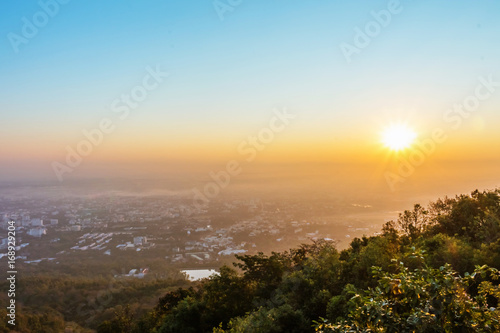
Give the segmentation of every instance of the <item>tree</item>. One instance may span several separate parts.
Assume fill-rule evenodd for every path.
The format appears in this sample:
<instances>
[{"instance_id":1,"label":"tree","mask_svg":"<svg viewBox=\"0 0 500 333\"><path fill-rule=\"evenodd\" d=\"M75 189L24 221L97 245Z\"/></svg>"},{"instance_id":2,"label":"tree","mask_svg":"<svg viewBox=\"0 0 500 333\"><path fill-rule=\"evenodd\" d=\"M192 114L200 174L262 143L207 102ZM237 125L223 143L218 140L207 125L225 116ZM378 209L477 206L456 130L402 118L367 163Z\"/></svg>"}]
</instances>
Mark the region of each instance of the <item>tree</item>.
<instances>
[{"instance_id":1,"label":"tree","mask_svg":"<svg viewBox=\"0 0 500 333\"><path fill-rule=\"evenodd\" d=\"M398 273L388 273L377 267L373 268L374 275L378 278L378 286L364 291L352 291L353 295L348 304L350 311L348 317L334 324L324 320L316 325L317 332L425 332L500 332L500 311L495 307L500 299L500 289L498 283L499 275L498 270L487 266L477 267L473 274L465 274L462 278L447 264L437 269L427 267L424 263L421 254L417 253L413 257L420 260L423 267L411 270L401 262L397 264L399 269Z\"/></svg>"},{"instance_id":2,"label":"tree","mask_svg":"<svg viewBox=\"0 0 500 333\"><path fill-rule=\"evenodd\" d=\"M251 333L255 332L264 333L278 333L282 332L293 333L300 333L312 331L310 323L299 310L295 310L289 305L287 304L282 306L270 309L262 307L255 311L254 311L243 317L238 317L231 320L226 331L225 331L220 328L213 331L216 333L247 333L245 332Z\"/></svg>"},{"instance_id":3,"label":"tree","mask_svg":"<svg viewBox=\"0 0 500 333\"><path fill-rule=\"evenodd\" d=\"M132 328L133 317L128 304L124 309L120 309L117 311L115 311L115 318L110 321L105 321L98 326L97 333L126 333L131 332Z\"/></svg>"},{"instance_id":4,"label":"tree","mask_svg":"<svg viewBox=\"0 0 500 333\"><path fill-rule=\"evenodd\" d=\"M398 220L398 224L403 233L413 239L420 235L423 231L429 220L428 217L428 211L423 208L420 204L415 204L413 211L405 210L404 213L400 214Z\"/></svg>"}]
</instances>

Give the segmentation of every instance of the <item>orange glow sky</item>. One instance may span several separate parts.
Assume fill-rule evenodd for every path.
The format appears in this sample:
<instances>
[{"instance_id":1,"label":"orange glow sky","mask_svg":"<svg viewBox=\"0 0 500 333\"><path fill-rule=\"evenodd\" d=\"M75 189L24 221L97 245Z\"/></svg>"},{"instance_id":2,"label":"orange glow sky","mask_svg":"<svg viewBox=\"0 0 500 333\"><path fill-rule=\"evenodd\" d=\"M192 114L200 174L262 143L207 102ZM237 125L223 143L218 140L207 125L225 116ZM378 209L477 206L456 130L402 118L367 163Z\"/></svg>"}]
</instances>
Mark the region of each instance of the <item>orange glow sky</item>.
<instances>
[{"instance_id":1,"label":"orange glow sky","mask_svg":"<svg viewBox=\"0 0 500 333\"><path fill-rule=\"evenodd\" d=\"M350 179L362 178L384 183L386 172L396 172L402 161L419 149L417 144L399 153L392 152L381 144L381 131L392 122L404 122L416 132L420 142L429 139L437 127L448 135L402 185L452 176L449 181L475 180L497 184L496 172L500 166L500 76L500 48L496 42L500 25L496 15L500 5L495 3L452 5L444 1L432 4L401 2L402 9L369 44L347 62L340 45L354 42L356 28L362 28L373 19L369 12L387 9L387 1L361 1L355 4L321 1L310 3L295 1L288 4L260 2L239 7L222 22L210 4L166 3L146 6L140 3L122 7L109 4L73 3L63 8L29 43L20 45L16 51L7 37L3 39L0 54L2 128L0 132L0 180L40 179L57 181L53 166L54 162L65 164L67 147L76 148L85 138L81 131L97 128L102 119L109 118L115 128L69 173L64 173L64 179L92 177L166 177L170 175L206 174L233 159L241 161L246 172L291 172L328 175L328 170L344 170ZM295 116L250 162L238 147L268 126L276 110L286 109ZM157 68L168 73L123 120L113 107L113 102L144 83L151 70ZM21 33L23 16L28 17L40 9L35 2L10 4L0 14L1 34ZM476 95L478 90L483 97L473 111L461 113L449 111ZM484 80L493 82L493 88L484 86Z\"/></svg>"}]
</instances>

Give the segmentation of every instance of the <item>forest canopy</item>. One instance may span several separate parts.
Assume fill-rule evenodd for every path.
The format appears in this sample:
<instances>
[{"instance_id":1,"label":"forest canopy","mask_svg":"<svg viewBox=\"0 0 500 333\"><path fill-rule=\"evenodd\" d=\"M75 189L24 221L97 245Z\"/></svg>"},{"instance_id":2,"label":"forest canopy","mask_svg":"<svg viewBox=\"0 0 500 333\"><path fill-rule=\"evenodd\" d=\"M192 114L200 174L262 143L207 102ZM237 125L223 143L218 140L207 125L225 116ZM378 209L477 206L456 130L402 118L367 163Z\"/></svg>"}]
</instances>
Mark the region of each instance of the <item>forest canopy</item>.
<instances>
[{"instance_id":1,"label":"forest canopy","mask_svg":"<svg viewBox=\"0 0 500 333\"><path fill-rule=\"evenodd\" d=\"M338 251L335 242L320 240L280 253L235 256L237 260L232 266L222 266L220 274L189 288L180 288L163 296L154 309L134 322L122 315L102 323L97 330L102 333L119 332L217 332L478 332L500 332L499 288L500 248L500 190L492 190L440 199L424 207L419 204L400 214L398 220L385 223L379 236L355 238L347 249Z\"/></svg>"},{"instance_id":2,"label":"forest canopy","mask_svg":"<svg viewBox=\"0 0 500 333\"><path fill-rule=\"evenodd\" d=\"M19 288L26 287L19 302L25 304L19 313L18 332L59 332L72 326L70 332L127 333L206 332L219 333L256 332L500 332L500 311L497 306L500 299L500 189L440 199L425 207L419 204L400 214L397 220L385 223L379 235L354 239L346 249L339 250L334 241L319 240L282 252L237 255L235 263L221 267L220 274L196 283L175 279L115 283L109 288L109 279L99 279L41 276L24 279ZM110 300L100 308L94 304L97 299ZM87 304L85 309L77 309L77 304ZM0 332L9 332L9 328L4 325ZM5 309L0 311L5 316Z\"/></svg>"}]
</instances>

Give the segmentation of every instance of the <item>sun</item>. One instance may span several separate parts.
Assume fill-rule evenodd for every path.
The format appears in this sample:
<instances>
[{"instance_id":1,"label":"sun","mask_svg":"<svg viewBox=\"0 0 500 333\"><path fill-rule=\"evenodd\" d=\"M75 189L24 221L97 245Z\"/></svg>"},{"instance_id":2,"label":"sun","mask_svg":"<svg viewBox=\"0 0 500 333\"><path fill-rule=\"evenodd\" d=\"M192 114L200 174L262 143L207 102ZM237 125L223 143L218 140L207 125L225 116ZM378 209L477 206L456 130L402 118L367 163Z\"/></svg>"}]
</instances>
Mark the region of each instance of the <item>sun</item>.
<instances>
[{"instance_id":1,"label":"sun","mask_svg":"<svg viewBox=\"0 0 500 333\"><path fill-rule=\"evenodd\" d=\"M395 151L399 151L410 147L418 135L410 128L403 124L392 124L386 128L383 132L382 137L382 141L385 146Z\"/></svg>"}]
</instances>

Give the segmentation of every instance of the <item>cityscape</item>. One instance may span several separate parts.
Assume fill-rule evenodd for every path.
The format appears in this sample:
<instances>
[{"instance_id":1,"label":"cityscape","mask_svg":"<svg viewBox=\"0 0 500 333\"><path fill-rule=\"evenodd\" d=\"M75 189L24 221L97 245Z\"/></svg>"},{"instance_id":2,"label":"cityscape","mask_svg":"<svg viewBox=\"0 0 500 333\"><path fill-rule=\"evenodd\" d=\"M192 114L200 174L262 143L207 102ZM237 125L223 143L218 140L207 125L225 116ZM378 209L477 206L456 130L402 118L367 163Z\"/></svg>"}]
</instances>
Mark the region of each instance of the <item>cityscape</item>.
<instances>
[{"instance_id":1,"label":"cityscape","mask_svg":"<svg viewBox=\"0 0 500 333\"><path fill-rule=\"evenodd\" d=\"M350 333L354 332L407 333L500 333L500 43L500 1L316 0L265 1L221 0L199 1L131 1L5 0L0 2L0 309L0 333Z\"/></svg>"},{"instance_id":2,"label":"cityscape","mask_svg":"<svg viewBox=\"0 0 500 333\"><path fill-rule=\"evenodd\" d=\"M352 238L379 234L382 223L398 216L398 211L379 212L367 203L319 201L307 203L296 199L264 200L258 198L225 200L219 199L202 206L192 204L188 196L145 196L123 195L111 192L106 194L57 198L47 198L23 196L14 199L4 196L0 198L1 227L4 231L1 242L2 258L7 256L7 231L10 220L15 222L18 242L16 249L18 263L36 264L42 261L60 262L72 259L75 255L91 252L97 256L121 256L129 252L135 252L141 257L161 255L165 261L178 267L219 266L218 261L226 256L231 258L236 254L253 254L274 249L287 249L295 245L321 239L333 240L341 246L347 246ZM373 214L372 220L364 218L369 215Z\"/></svg>"}]
</instances>

